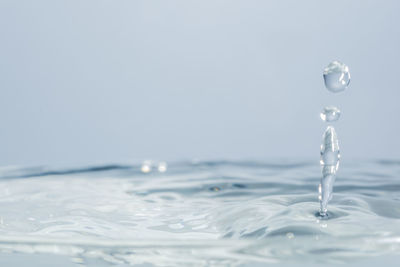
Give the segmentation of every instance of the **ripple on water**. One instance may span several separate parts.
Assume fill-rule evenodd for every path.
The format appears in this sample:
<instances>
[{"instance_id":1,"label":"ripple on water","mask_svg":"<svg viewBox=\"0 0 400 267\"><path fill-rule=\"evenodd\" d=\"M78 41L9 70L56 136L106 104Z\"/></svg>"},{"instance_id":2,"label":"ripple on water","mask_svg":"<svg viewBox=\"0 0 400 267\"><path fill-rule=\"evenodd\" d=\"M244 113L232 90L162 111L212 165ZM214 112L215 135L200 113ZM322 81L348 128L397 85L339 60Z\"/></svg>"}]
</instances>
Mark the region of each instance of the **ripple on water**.
<instances>
[{"instance_id":1,"label":"ripple on water","mask_svg":"<svg viewBox=\"0 0 400 267\"><path fill-rule=\"evenodd\" d=\"M229 265L253 262L303 262L307 259L319 262L345 262L350 258L360 258L389 253L398 253L400 232L399 224L400 214L399 182L400 166L397 161L388 161L356 163L342 167L337 179L328 219L322 219L315 215L319 208L317 193L320 171L317 164L298 162L276 163L220 161L170 164L164 173L154 172L142 173L139 165L114 165L62 170L46 168L4 168L0 170L0 251L58 253L81 258L83 262L90 262L92 258L108 263L171 265L205 265L211 262Z\"/></svg>"}]
</instances>

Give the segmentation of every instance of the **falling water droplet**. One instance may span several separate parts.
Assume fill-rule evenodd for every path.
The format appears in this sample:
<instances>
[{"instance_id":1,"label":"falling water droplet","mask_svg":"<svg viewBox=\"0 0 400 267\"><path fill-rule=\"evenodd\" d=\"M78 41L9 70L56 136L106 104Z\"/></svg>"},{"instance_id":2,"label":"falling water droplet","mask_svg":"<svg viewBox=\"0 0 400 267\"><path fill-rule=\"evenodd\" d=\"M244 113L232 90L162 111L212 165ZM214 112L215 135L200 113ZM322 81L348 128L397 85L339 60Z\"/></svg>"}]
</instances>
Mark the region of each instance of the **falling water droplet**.
<instances>
[{"instance_id":1,"label":"falling water droplet","mask_svg":"<svg viewBox=\"0 0 400 267\"><path fill-rule=\"evenodd\" d=\"M340 152L339 148L337 135L334 128L329 125L324 133L322 142L321 147L321 156L320 163L322 170L322 175L321 182L318 189L319 193L320 207L320 216L327 216L327 206L332 197L333 187L334 182L336 178L336 173L339 167L340 156Z\"/></svg>"},{"instance_id":2,"label":"falling water droplet","mask_svg":"<svg viewBox=\"0 0 400 267\"><path fill-rule=\"evenodd\" d=\"M348 66L338 61L332 61L324 70L323 75L326 88L330 91L335 93L343 91L347 88L350 82L350 74Z\"/></svg>"},{"instance_id":3,"label":"falling water droplet","mask_svg":"<svg viewBox=\"0 0 400 267\"><path fill-rule=\"evenodd\" d=\"M333 106L328 106L323 109L323 110L320 114L320 116L323 121L330 122L336 121L340 118L341 112L337 107Z\"/></svg>"}]
</instances>

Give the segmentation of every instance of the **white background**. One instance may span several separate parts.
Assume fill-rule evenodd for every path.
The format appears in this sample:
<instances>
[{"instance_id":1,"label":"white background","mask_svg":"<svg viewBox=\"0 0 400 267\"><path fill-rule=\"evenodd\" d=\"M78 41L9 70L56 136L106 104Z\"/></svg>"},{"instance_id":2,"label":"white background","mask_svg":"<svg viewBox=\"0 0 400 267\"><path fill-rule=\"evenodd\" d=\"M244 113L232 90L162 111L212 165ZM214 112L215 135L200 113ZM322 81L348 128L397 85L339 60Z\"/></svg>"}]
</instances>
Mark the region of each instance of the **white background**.
<instances>
[{"instance_id":1,"label":"white background","mask_svg":"<svg viewBox=\"0 0 400 267\"><path fill-rule=\"evenodd\" d=\"M285 158L318 160L321 137L326 125L319 118L319 113L325 105L334 104L342 110L342 116L336 126L344 159L359 158L400 158L399 117L400 5L398 1L187 1L28 1L0 0L0 165L19 164L72 164L116 161L130 159L157 159L170 160L193 159L268 159ZM330 61L338 59L350 67L352 78L348 91L335 95L323 88L322 70Z\"/></svg>"}]
</instances>

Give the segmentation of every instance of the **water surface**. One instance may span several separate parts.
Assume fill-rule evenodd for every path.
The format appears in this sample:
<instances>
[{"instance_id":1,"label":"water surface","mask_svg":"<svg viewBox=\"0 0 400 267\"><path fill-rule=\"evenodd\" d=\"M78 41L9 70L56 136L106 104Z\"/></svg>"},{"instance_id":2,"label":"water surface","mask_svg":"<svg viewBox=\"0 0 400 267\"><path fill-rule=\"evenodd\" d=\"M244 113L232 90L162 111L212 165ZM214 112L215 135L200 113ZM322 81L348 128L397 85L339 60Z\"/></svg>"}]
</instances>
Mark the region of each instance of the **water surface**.
<instances>
[{"instance_id":1,"label":"water surface","mask_svg":"<svg viewBox=\"0 0 400 267\"><path fill-rule=\"evenodd\" d=\"M163 174L154 169L147 173L142 173L140 164L107 165L81 168L30 168L4 167L0 169L0 250L1 254L30 255L58 255L69 259L76 264L86 266L130 265L163 266L245 265L270 263L291 264L307 264L355 262L373 257L400 254L400 161L383 160L374 162L355 162L342 164L335 183L333 200L329 203L330 219L321 221L316 215L319 209L317 188L320 178L319 162L287 161L265 162L245 161L237 162L223 161L171 163Z\"/></svg>"}]
</instances>

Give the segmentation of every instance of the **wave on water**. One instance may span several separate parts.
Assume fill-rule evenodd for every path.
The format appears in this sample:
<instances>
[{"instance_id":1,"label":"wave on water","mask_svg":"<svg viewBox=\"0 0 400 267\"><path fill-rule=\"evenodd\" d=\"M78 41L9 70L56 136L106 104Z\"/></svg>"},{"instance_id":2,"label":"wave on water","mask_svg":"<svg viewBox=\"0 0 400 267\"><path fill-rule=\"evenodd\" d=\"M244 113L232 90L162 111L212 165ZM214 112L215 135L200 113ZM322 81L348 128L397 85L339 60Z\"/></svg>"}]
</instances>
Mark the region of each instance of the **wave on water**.
<instances>
[{"instance_id":1,"label":"wave on water","mask_svg":"<svg viewBox=\"0 0 400 267\"><path fill-rule=\"evenodd\" d=\"M0 168L0 253L45 253L68 256L76 263L89 266L93 259L106 265L121 264L133 265L146 263L160 266L195 265L267 263L343 262L381 255L400 253L400 179L400 161L382 160L372 162L359 162L341 166L334 189L334 196L329 205L329 219L321 220L316 214L319 208L317 188L320 178L320 167L312 162L286 162L270 163L250 161L235 162L227 161L184 162L169 164L168 169L161 172L153 167L144 172L140 164L118 164L70 169L56 169L40 167L28 168Z\"/></svg>"}]
</instances>

